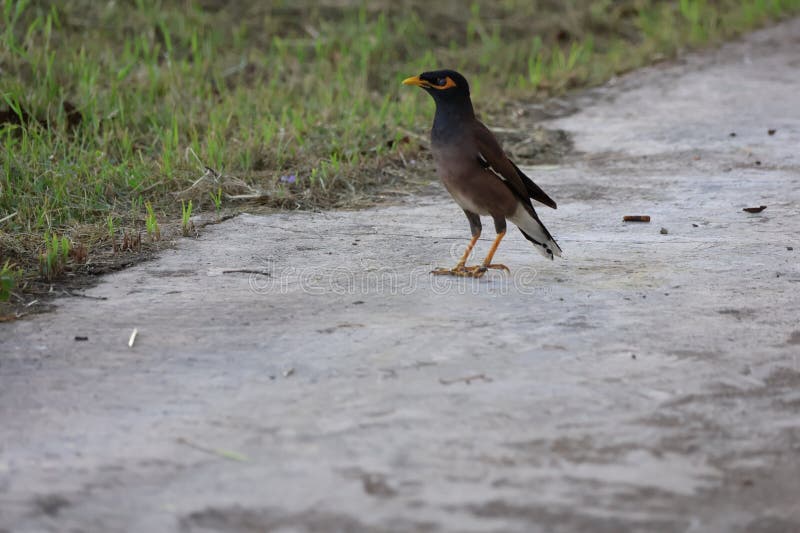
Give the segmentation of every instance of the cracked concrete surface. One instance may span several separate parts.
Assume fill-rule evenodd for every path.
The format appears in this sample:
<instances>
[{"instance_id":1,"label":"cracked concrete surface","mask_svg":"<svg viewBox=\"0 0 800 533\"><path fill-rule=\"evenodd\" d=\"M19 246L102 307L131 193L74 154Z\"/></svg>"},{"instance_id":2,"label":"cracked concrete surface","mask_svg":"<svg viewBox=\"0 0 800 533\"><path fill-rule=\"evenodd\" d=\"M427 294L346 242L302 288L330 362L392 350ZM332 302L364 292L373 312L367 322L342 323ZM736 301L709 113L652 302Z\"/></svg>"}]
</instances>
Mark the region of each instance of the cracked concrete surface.
<instances>
[{"instance_id":1,"label":"cracked concrete surface","mask_svg":"<svg viewBox=\"0 0 800 533\"><path fill-rule=\"evenodd\" d=\"M368 211L241 216L211 228L153 261L109 276L85 298L59 299L57 312L0 326L0 531L513 531L772 532L800 530L800 20L793 20L705 54L634 73L578 99L582 111L544 125L573 131L580 154L560 166L529 170L561 206L539 212L564 249L564 261L547 262L513 229L497 255L512 269L511 277L493 271L483 280L431 278L429 268L449 265L470 234L459 208L442 194ZM651 224L622 224L626 214L649 214ZM766 211L748 215L741 208L764 204ZM133 327L140 331L133 349L126 346ZM491 243L487 234L478 245L478 259Z\"/></svg>"}]
</instances>

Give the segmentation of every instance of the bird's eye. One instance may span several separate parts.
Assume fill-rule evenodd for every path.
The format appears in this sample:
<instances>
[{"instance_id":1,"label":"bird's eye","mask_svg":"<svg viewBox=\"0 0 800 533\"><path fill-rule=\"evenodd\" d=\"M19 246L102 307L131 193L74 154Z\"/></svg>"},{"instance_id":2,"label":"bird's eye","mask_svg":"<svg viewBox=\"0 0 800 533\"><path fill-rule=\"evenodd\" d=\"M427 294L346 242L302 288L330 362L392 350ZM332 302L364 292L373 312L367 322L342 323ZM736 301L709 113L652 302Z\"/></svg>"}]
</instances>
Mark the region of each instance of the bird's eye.
<instances>
[{"instance_id":1,"label":"bird's eye","mask_svg":"<svg viewBox=\"0 0 800 533\"><path fill-rule=\"evenodd\" d=\"M438 78L437 81L437 85L440 86L444 86L447 82L446 78Z\"/></svg>"}]
</instances>

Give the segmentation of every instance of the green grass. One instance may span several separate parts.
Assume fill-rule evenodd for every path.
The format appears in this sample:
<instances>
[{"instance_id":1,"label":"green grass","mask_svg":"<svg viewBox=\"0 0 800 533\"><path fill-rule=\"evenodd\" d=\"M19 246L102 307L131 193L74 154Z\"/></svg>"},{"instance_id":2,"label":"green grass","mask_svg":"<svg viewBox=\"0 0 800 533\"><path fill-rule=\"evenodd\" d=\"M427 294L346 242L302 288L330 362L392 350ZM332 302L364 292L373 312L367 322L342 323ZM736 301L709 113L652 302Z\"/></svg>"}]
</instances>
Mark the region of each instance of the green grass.
<instances>
[{"instance_id":1,"label":"green grass","mask_svg":"<svg viewBox=\"0 0 800 533\"><path fill-rule=\"evenodd\" d=\"M425 134L432 110L430 99L399 84L404 77L435 67L456 67L470 78L480 113L502 118L506 103L516 99L537 100L575 88L601 83L614 75L693 47L711 44L800 11L800 0L683 0L673 3L651 0L475 1L468 10L458 1L340 2L336 8L314 2L260 2L120 0L116 2L0 0L0 112L7 107L0 121L0 219L0 234L0 265L9 260L36 273L45 235L66 234L78 240L94 226L98 236L85 239L89 255L117 248L115 237L147 230L153 240L159 239L158 219L181 222L181 200L193 200L194 210L215 209L249 198L277 207L334 207L360 203L373 189L396 179L408 158L423 156L413 134Z\"/></svg>"},{"instance_id":2,"label":"green grass","mask_svg":"<svg viewBox=\"0 0 800 533\"><path fill-rule=\"evenodd\" d=\"M69 240L66 236L59 237L54 234L51 236L46 234L44 240L44 250L39 257L39 265L41 278L47 281L51 281L57 279L63 274L69 258L71 248L71 244Z\"/></svg>"},{"instance_id":3,"label":"green grass","mask_svg":"<svg viewBox=\"0 0 800 533\"><path fill-rule=\"evenodd\" d=\"M148 235L152 241L159 241L161 238L161 230L151 202L147 201L145 205L146 210L145 225Z\"/></svg>"},{"instance_id":4,"label":"green grass","mask_svg":"<svg viewBox=\"0 0 800 533\"><path fill-rule=\"evenodd\" d=\"M193 203L190 199L187 204L181 200L181 228L183 237L189 236L193 228L193 224L190 219L191 219L193 207Z\"/></svg>"},{"instance_id":5,"label":"green grass","mask_svg":"<svg viewBox=\"0 0 800 533\"><path fill-rule=\"evenodd\" d=\"M20 269L11 265L10 261L6 261L0 268L0 302L4 302L9 300L12 291L16 286L18 280L21 276Z\"/></svg>"},{"instance_id":6,"label":"green grass","mask_svg":"<svg viewBox=\"0 0 800 533\"><path fill-rule=\"evenodd\" d=\"M218 217L222 206L223 197L222 192L222 187L218 187L216 192L210 191L209 196L213 204L213 205Z\"/></svg>"}]
</instances>

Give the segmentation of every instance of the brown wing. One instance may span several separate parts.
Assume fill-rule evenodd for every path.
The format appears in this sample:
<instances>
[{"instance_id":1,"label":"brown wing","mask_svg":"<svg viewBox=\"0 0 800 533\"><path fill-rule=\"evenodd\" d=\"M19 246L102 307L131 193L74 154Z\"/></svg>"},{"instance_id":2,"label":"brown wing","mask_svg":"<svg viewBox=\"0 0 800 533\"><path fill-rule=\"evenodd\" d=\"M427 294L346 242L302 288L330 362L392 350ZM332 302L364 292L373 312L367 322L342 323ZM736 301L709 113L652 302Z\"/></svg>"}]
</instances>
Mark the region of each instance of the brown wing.
<instances>
[{"instance_id":1,"label":"brown wing","mask_svg":"<svg viewBox=\"0 0 800 533\"><path fill-rule=\"evenodd\" d=\"M529 178L508 158L496 139L489 129L479 121L475 120L474 134L479 151L479 161L481 165L494 171L513 192L523 199L531 198L554 209L558 208L557 204L537 185Z\"/></svg>"}]
</instances>

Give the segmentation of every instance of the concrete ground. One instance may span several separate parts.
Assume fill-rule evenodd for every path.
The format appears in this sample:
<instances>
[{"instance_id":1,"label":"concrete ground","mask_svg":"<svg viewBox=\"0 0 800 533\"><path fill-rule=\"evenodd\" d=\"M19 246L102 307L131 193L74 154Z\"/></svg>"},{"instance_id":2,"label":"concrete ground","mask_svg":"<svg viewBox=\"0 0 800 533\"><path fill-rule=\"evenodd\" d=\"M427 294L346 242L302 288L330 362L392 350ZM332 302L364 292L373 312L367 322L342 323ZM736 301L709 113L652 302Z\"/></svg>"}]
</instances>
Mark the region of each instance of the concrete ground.
<instances>
[{"instance_id":1,"label":"concrete ground","mask_svg":"<svg viewBox=\"0 0 800 533\"><path fill-rule=\"evenodd\" d=\"M545 125L573 131L580 154L561 166L529 169L539 184L559 202L559 209L539 212L564 249L564 259L548 263L513 229L496 257L511 267L510 277L494 272L482 280L430 277L430 267L450 265L469 236L461 211L443 193L369 211L242 216L207 229L198 240L185 240L156 260L107 277L84 298L61 299L58 312L0 325L0 532L387 531L800 532L800 48L800 20L795 20L700 56L638 72L578 99L581 111ZM628 214L650 214L650 224L621 223ZM479 260L491 242L488 230L477 250ZM742 207L768 205L764 212L749 215ZM139 328L135 345L127 347L132 328Z\"/></svg>"}]
</instances>

